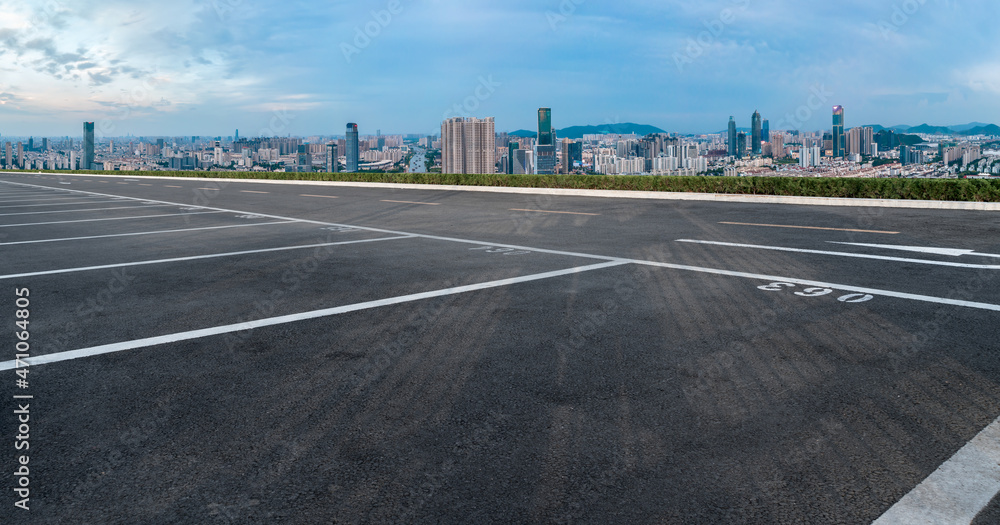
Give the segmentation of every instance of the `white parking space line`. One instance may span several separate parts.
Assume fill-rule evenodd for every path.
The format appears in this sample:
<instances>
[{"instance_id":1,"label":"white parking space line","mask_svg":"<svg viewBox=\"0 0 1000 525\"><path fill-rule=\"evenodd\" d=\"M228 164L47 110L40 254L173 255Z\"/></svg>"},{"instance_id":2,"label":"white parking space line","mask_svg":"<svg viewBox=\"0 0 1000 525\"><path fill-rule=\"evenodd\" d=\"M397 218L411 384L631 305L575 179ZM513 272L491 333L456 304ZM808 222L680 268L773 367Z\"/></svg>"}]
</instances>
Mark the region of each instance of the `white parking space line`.
<instances>
[{"instance_id":1,"label":"white parking space line","mask_svg":"<svg viewBox=\"0 0 1000 525\"><path fill-rule=\"evenodd\" d=\"M1000 270L1000 265L981 265L964 263L895 257L855 253L804 249L734 243L683 239L678 239L677 242L755 249L836 256L891 261L962 268Z\"/></svg>"},{"instance_id":2,"label":"white parking space line","mask_svg":"<svg viewBox=\"0 0 1000 525\"><path fill-rule=\"evenodd\" d=\"M299 196L305 197L326 198L330 198L335 199L339 198L338 196L318 195L317 195L304 194Z\"/></svg>"},{"instance_id":3,"label":"white parking space line","mask_svg":"<svg viewBox=\"0 0 1000 525\"><path fill-rule=\"evenodd\" d=\"M66 238L46 239L0 243L0 246L5 246L42 243L97 239L134 236L176 233L198 231L238 228L272 225L295 224L295 221L279 221L275 222L244 224L180 229L128 233Z\"/></svg>"},{"instance_id":4,"label":"white parking space line","mask_svg":"<svg viewBox=\"0 0 1000 525\"><path fill-rule=\"evenodd\" d=\"M76 196L60 192L47 192L45 193L10 193L4 194L0 193L0 198L6 201L24 198L38 199L59 198L63 199L76 197L78 198L81 196Z\"/></svg>"},{"instance_id":5,"label":"white parking space line","mask_svg":"<svg viewBox=\"0 0 1000 525\"><path fill-rule=\"evenodd\" d=\"M872 525L949 524L970 524L1000 491L1000 418L991 424L878 519Z\"/></svg>"},{"instance_id":6,"label":"white parking space line","mask_svg":"<svg viewBox=\"0 0 1000 525\"><path fill-rule=\"evenodd\" d=\"M543 210L535 209L511 209L508 211L513 211L530 212L537 213L560 214L579 215L590 216L598 216L601 214L593 213L561 211Z\"/></svg>"},{"instance_id":7,"label":"white parking space line","mask_svg":"<svg viewBox=\"0 0 1000 525\"><path fill-rule=\"evenodd\" d=\"M62 269L18 274L0 275L0 280L41 276L126 267L182 262L227 257L232 257L257 254L298 250L334 246L406 239L413 239L413 235L394 237L325 243L297 246L242 251L174 258L156 260L121 263L105 265Z\"/></svg>"},{"instance_id":8,"label":"white parking space line","mask_svg":"<svg viewBox=\"0 0 1000 525\"><path fill-rule=\"evenodd\" d=\"M270 192L257 191L247 190L239 190L243 193L265 194L269 194Z\"/></svg>"},{"instance_id":9,"label":"white parking space line","mask_svg":"<svg viewBox=\"0 0 1000 525\"><path fill-rule=\"evenodd\" d=\"M167 207L172 205L162 204L156 204L154 205L146 205L92 209L62 210L37 211L31 212L20 212L16 213L0 214L0 217L9 216L32 215L44 214L67 213L101 211L130 209L139 209L157 207Z\"/></svg>"},{"instance_id":10,"label":"white parking space line","mask_svg":"<svg viewBox=\"0 0 1000 525\"><path fill-rule=\"evenodd\" d=\"M381 202L394 203L410 204L421 205L437 206L441 203L435 203L417 202L411 201L389 200L381 200Z\"/></svg>"},{"instance_id":11,"label":"white parking space line","mask_svg":"<svg viewBox=\"0 0 1000 525\"><path fill-rule=\"evenodd\" d=\"M0 206L0 210L13 208L36 207L47 207L75 205L98 204L121 202L122 198L117 200L105 201L82 201L76 200L72 202L61 202L42 204L18 205L10 205Z\"/></svg>"},{"instance_id":12,"label":"white parking space line","mask_svg":"<svg viewBox=\"0 0 1000 525\"><path fill-rule=\"evenodd\" d=\"M121 220L133 220L170 217L180 217L192 215L212 214L225 213L220 211L206 211L204 212L194 212L167 214L139 216L122 217L91 219L86 219L66 221L61 221L34 223L10 224L1 224L0 228L35 226L44 225L63 224L106 221Z\"/></svg>"},{"instance_id":13,"label":"white parking space line","mask_svg":"<svg viewBox=\"0 0 1000 525\"><path fill-rule=\"evenodd\" d=\"M53 363L140 348L236 332L353 312L433 298L501 287L603 269L628 264L623 262L606 262L597 264L493 281L414 294L301 313L275 317L240 323L137 340L32 357L23 361L32 366ZM0 371L15 369L16 361L0 362Z\"/></svg>"}]
</instances>

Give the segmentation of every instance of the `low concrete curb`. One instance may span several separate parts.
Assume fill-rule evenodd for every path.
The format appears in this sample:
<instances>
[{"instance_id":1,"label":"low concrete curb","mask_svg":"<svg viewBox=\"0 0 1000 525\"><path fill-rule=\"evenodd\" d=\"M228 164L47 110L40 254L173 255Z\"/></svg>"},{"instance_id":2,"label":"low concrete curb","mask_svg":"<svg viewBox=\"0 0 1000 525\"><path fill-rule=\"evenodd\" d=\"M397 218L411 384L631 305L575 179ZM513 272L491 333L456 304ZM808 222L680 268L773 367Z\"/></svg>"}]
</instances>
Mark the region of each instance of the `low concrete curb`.
<instances>
[{"instance_id":1,"label":"low concrete curb","mask_svg":"<svg viewBox=\"0 0 1000 525\"><path fill-rule=\"evenodd\" d=\"M165 177L156 176L67 174L43 172L42 174L69 177L108 177L158 179L175 181L188 180L233 183L284 184L316 186L352 187L441 191L458 191L492 193L550 195L565 196L665 200L697 201L825 206L862 207L990 211L1000 211L1000 203L990 202L940 201L891 199L864 199L759 195L610 190L502 187L385 183L246 179ZM33 175L25 172L15 172L21 175Z\"/></svg>"}]
</instances>

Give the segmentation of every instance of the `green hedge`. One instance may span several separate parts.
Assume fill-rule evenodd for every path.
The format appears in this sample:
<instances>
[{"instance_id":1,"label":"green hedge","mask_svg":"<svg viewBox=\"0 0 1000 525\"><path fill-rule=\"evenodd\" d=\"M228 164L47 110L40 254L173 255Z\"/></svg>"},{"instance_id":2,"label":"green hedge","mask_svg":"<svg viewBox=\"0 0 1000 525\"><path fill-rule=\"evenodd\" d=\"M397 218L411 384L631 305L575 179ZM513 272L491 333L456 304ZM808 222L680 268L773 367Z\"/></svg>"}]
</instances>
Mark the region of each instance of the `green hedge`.
<instances>
[{"instance_id":1,"label":"green hedge","mask_svg":"<svg viewBox=\"0 0 1000 525\"><path fill-rule=\"evenodd\" d=\"M499 174L477 175L422 173L310 173L167 171L158 172L142 171L73 171L84 174L208 178L335 181L480 186L619 190L798 196L956 201L1000 202L1000 180L978 179L830 178L752 177L698 177L618 176L584 175L515 175Z\"/></svg>"}]
</instances>

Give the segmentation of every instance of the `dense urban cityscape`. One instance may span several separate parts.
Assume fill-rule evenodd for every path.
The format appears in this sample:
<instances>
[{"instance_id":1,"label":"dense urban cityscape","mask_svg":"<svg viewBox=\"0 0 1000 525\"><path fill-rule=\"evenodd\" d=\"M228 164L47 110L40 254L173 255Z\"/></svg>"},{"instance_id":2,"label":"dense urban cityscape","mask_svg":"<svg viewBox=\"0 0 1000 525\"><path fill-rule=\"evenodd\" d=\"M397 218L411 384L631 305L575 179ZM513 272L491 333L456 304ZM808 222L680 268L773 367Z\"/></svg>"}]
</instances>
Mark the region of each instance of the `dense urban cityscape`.
<instances>
[{"instance_id":1,"label":"dense urban cityscape","mask_svg":"<svg viewBox=\"0 0 1000 525\"><path fill-rule=\"evenodd\" d=\"M45 170L164 171L169 170L293 172L431 172L479 174L573 174L680 176L749 176L975 178L1000 176L1000 127L976 123L948 128L928 126L884 128L880 126L845 127L845 107L834 105L830 130L770 130L769 121L756 111L750 116L750 128L739 128L736 117L730 117L726 131L713 134L687 135L663 132L641 135L628 130L639 126L626 124L607 126L624 132L583 133L575 137L559 137L552 124L552 108L538 109L538 131L495 132L494 118L453 117L441 123L441 134L360 135L358 123L348 123L344 135L297 137L240 137L238 129L232 136L136 137L95 137L95 123L85 122L81 137L3 137L0 166L9 169Z\"/></svg>"}]
</instances>

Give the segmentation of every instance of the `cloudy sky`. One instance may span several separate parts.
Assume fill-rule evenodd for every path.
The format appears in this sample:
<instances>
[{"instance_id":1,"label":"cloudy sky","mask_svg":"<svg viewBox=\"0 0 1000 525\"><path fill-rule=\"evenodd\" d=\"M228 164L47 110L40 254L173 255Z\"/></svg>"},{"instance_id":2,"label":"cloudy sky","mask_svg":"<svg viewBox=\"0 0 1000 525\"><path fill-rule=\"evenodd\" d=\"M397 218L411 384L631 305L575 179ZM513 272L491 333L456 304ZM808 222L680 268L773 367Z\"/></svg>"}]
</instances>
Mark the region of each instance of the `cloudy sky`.
<instances>
[{"instance_id":1,"label":"cloudy sky","mask_svg":"<svg viewBox=\"0 0 1000 525\"><path fill-rule=\"evenodd\" d=\"M445 116L496 116L498 131L533 128L536 108L552 106L555 127L634 121L680 132L714 132L724 129L731 114L745 127L756 108L777 128L828 129L832 104L844 104L848 127L864 124L954 125L973 121L1000 123L1000 3L995 0L922 0L813 2L798 0L618 0L612 3L594 0L384 0L366 2L286 0L177 0L150 2L115 0L1 0L0 5L0 135L80 135L83 120L102 122L105 135L232 135L237 128L242 136L342 134L346 121L358 122L362 133L434 133Z\"/></svg>"}]
</instances>

